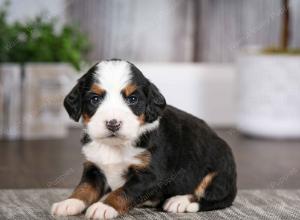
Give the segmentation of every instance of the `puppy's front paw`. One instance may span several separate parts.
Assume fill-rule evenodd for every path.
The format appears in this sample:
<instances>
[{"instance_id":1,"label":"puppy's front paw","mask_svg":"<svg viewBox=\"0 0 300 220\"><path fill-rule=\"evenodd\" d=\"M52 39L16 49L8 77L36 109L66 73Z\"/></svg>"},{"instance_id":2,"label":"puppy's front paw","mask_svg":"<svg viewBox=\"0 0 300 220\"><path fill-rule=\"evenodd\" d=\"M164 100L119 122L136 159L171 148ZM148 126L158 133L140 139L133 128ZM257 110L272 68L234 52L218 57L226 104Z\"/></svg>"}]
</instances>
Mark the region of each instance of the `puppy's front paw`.
<instances>
[{"instance_id":1,"label":"puppy's front paw","mask_svg":"<svg viewBox=\"0 0 300 220\"><path fill-rule=\"evenodd\" d=\"M199 204L195 202L191 202L191 195L178 195L180 196L175 196L170 198L164 203L163 208L165 211L174 213L191 212L197 212L199 209Z\"/></svg>"},{"instance_id":2,"label":"puppy's front paw","mask_svg":"<svg viewBox=\"0 0 300 220\"><path fill-rule=\"evenodd\" d=\"M63 216L76 215L81 213L86 207L86 206L83 201L82 201L78 199L69 199L56 203L53 204L51 209L51 213L52 215Z\"/></svg>"},{"instance_id":3,"label":"puppy's front paw","mask_svg":"<svg viewBox=\"0 0 300 220\"><path fill-rule=\"evenodd\" d=\"M101 202L96 202L87 209L86 213L86 217L90 219L110 219L118 216L119 215L117 211L112 207Z\"/></svg>"}]
</instances>

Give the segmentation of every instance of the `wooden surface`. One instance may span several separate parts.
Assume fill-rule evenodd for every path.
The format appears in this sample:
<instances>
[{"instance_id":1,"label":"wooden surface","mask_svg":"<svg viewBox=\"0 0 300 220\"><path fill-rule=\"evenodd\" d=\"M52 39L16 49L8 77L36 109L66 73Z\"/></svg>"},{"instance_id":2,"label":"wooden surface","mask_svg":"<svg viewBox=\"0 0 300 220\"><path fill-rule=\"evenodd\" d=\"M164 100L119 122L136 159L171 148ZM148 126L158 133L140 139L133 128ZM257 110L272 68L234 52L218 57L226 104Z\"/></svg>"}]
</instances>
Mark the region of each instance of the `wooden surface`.
<instances>
[{"instance_id":1,"label":"wooden surface","mask_svg":"<svg viewBox=\"0 0 300 220\"><path fill-rule=\"evenodd\" d=\"M67 17L70 23L80 23L80 27L89 37L94 45L88 59L95 60L117 57L134 61L180 61L230 62L234 61L240 49L250 45L279 46L282 9L281 0L151 0L110 0L91 0L87 1L75 0L68 0ZM291 28L292 32L291 41L291 47L300 47L300 0L290 0L291 14Z\"/></svg>"},{"instance_id":2,"label":"wooden surface","mask_svg":"<svg viewBox=\"0 0 300 220\"><path fill-rule=\"evenodd\" d=\"M0 188L32 188L73 187L78 183L82 170L82 166L83 158L80 151L80 129L71 129L70 133L68 138L60 140L30 141L16 141L12 142L4 141L0 141ZM299 161L300 155L300 140L288 141L282 141L262 140L247 138L239 134L236 130L230 129L220 129L216 131L231 145L236 158L238 170L238 187L241 189L255 189L296 188L300 188L300 165Z\"/></svg>"}]
</instances>

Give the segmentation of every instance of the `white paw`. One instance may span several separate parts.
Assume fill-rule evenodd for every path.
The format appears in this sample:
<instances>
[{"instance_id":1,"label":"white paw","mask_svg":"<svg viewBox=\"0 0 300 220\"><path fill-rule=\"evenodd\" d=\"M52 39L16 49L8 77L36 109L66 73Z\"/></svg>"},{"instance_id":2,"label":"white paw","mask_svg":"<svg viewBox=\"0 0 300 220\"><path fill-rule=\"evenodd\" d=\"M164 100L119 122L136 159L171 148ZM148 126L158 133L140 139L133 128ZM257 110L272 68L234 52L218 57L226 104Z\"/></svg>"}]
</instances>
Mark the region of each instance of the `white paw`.
<instances>
[{"instance_id":1,"label":"white paw","mask_svg":"<svg viewBox=\"0 0 300 220\"><path fill-rule=\"evenodd\" d=\"M89 207L86 212L86 217L90 219L110 219L118 216L119 215L117 211L112 207L101 202L96 202Z\"/></svg>"},{"instance_id":2,"label":"white paw","mask_svg":"<svg viewBox=\"0 0 300 220\"><path fill-rule=\"evenodd\" d=\"M82 201L78 199L68 199L57 203L52 204L51 213L53 215L60 216L64 216L75 215L79 214L85 210L86 206L83 201Z\"/></svg>"},{"instance_id":3,"label":"white paw","mask_svg":"<svg viewBox=\"0 0 300 220\"><path fill-rule=\"evenodd\" d=\"M176 196L172 197L165 201L164 206L163 204L163 209L168 212L176 213L191 212L197 212L199 209L199 204L196 202L191 202L192 196L190 195L178 195L180 196Z\"/></svg>"}]
</instances>

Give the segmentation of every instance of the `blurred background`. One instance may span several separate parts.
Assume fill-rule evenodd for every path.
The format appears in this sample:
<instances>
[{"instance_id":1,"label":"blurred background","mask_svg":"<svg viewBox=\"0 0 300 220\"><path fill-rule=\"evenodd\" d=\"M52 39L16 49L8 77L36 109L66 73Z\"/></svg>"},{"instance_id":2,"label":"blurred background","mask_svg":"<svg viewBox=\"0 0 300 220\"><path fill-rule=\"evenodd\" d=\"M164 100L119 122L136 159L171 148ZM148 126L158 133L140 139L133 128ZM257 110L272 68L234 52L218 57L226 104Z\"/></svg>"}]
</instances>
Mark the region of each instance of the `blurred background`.
<instances>
[{"instance_id":1,"label":"blurred background","mask_svg":"<svg viewBox=\"0 0 300 220\"><path fill-rule=\"evenodd\" d=\"M76 185L81 175L83 158L80 149L81 126L72 122L68 117L62 105L63 98L74 85L76 80L94 63L104 59L119 58L131 61L150 79L157 85L165 96L168 103L206 120L231 146L236 158L238 170L238 187L242 189L271 188L299 188L300 176L300 71L300 0L143 0L91 0L87 1L73 0L54 0L50 1L36 0L0 0L0 188L28 188L71 187Z\"/></svg>"}]
</instances>

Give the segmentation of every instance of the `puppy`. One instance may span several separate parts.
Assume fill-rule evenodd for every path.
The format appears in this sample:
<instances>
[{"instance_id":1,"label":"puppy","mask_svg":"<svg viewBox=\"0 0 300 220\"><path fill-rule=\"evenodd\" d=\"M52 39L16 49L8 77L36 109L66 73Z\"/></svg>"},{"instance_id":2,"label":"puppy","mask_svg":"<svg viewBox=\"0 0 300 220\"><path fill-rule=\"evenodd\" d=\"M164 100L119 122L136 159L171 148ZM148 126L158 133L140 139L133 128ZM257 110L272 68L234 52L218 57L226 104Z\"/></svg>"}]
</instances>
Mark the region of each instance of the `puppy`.
<instances>
[{"instance_id":1,"label":"puppy","mask_svg":"<svg viewBox=\"0 0 300 220\"><path fill-rule=\"evenodd\" d=\"M134 207L146 205L161 208L166 211L175 213L204 211L224 208L231 205L237 193L235 163L231 150L227 144L212 131L204 121L174 107L167 105L165 99L156 86L147 79L138 68L129 62L113 59L98 63L79 79L77 84L65 98L64 105L71 118L78 122L81 117L84 127L83 145L82 152L86 159L81 180L70 197L63 201L53 204L51 214L60 216L77 215L86 210L85 214L87 218L98 219L109 219L125 213ZM182 91L178 90L178 95L183 95Z\"/></svg>"}]
</instances>

